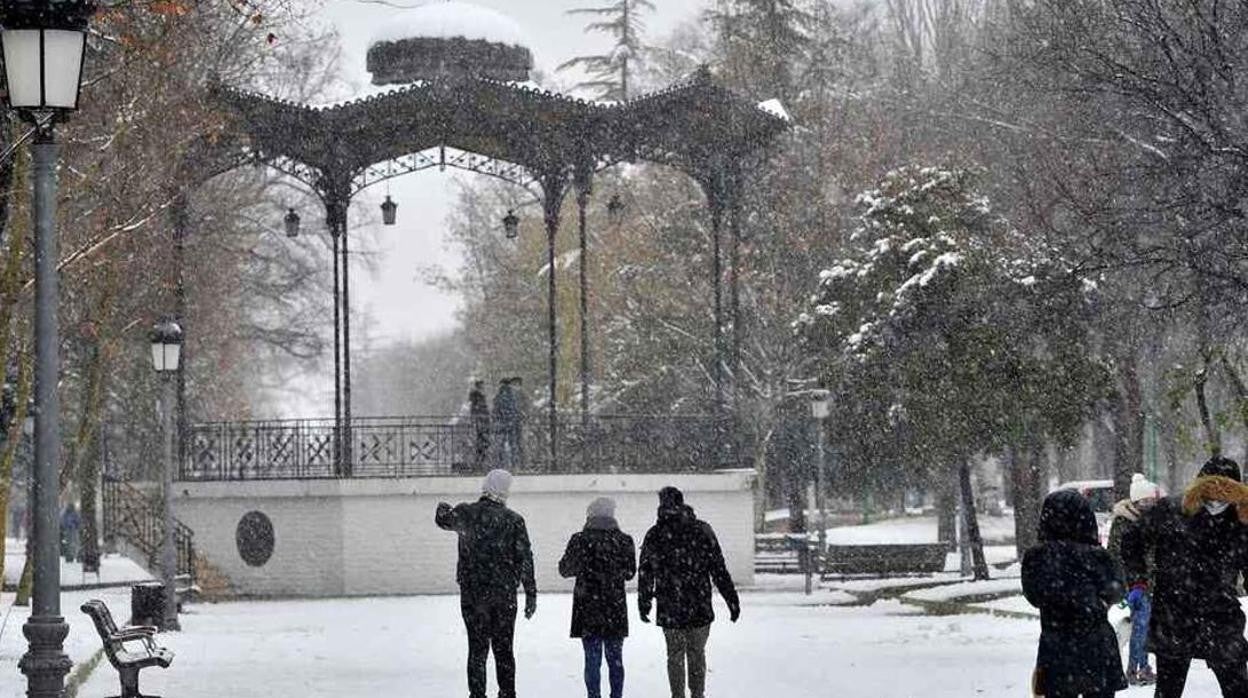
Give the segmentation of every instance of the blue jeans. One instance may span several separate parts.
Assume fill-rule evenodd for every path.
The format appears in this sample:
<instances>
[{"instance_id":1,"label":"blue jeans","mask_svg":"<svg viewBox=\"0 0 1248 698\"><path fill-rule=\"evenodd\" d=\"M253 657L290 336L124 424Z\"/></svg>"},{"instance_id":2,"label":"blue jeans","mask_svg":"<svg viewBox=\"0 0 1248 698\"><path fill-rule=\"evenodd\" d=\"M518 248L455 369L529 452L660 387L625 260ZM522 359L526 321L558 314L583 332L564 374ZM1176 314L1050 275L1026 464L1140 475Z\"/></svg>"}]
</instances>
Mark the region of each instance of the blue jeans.
<instances>
[{"instance_id":1,"label":"blue jeans","mask_svg":"<svg viewBox=\"0 0 1248 698\"><path fill-rule=\"evenodd\" d=\"M601 678L600 669L604 648L609 672L610 698L623 698L624 670L622 655L623 638L605 638L588 636L582 638L585 659L584 674L588 698L601 698L600 686Z\"/></svg>"},{"instance_id":2,"label":"blue jeans","mask_svg":"<svg viewBox=\"0 0 1248 698\"><path fill-rule=\"evenodd\" d=\"M1138 600L1130 604L1132 626L1129 647L1129 653L1128 670L1139 670L1149 666L1148 660L1147 643L1148 631L1151 614L1151 601L1148 594L1140 595Z\"/></svg>"}]
</instances>

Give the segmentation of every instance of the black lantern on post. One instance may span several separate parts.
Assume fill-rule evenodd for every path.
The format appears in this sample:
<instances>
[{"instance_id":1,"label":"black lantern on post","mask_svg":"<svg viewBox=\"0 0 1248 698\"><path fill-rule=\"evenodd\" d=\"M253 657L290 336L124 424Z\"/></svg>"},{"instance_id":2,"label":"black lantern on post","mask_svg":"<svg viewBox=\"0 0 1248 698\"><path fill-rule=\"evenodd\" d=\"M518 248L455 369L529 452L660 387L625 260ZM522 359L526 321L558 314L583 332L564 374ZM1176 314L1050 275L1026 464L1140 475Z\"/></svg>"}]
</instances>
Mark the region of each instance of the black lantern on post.
<instances>
[{"instance_id":1,"label":"black lantern on post","mask_svg":"<svg viewBox=\"0 0 1248 698\"><path fill-rule=\"evenodd\" d=\"M300 217L292 206L284 217L285 233L288 238L295 238L299 236L301 220Z\"/></svg>"},{"instance_id":2,"label":"black lantern on post","mask_svg":"<svg viewBox=\"0 0 1248 698\"><path fill-rule=\"evenodd\" d=\"M389 195L386 195L385 199L381 205L383 224L391 226L396 224L396 220L397 204L393 201Z\"/></svg>"},{"instance_id":3,"label":"black lantern on post","mask_svg":"<svg viewBox=\"0 0 1248 698\"><path fill-rule=\"evenodd\" d=\"M155 326L149 336L150 340L153 364L154 369L162 376L178 370L180 366L180 355L184 337L181 327L175 322L167 320Z\"/></svg>"},{"instance_id":4,"label":"black lantern on post","mask_svg":"<svg viewBox=\"0 0 1248 698\"><path fill-rule=\"evenodd\" d=\"M173 509L174 440L173 407L176 400L175 382L170 378L180 370L182 345L184 340L183 331L179 324L170 320L165 320L155 326L149 335L153 367L162 380L162 393L160 401L160 417L164 432L164 461L162 471L162 508L163 532L160 554L161 579L164 599L163 610L158 625L163 630L179 630L176 598L177 556L175 544L175 521Z\"/></svg>"},{"instance_id":5,"label":"black lantern on post","mask_svg":"<svg viewBox=\"0 0 1248 698\"><path fill-rule=\"evenodd\" d=\"M11 0L0 5L0 39L3 49L9 106L28 115L39 114L53 115L77 109L85 51L87 22L95 9L94 0L26 1Z\"/></svg>"},{"instance_id":6,"label":"black lantern on post","mask_svg":"<svg viewBox=\"0 0 1248 698\"><path fill-rule=\"evenodd\" d=\"M516 239L519 234L519 218L515 215L514 210L509 210L507 214L502 221L504 228L506 238L511 239Z\"/></svg>"},{"instance_id":7,"label":"black lantern on post","mask_svg":"<svg viewBox=\"0 0 1248 698\"><path fill-rule=\"evenodd\" d=\"M59 381L58 256L55 222L57 146L54 137L54 124L78 107L88 22L96 7L94 0L6 0L0 3L0 48L4 56L7 105L35 126L31 164L33 187L32 210L35 244L35 401L38 409L34 427L34 462L31 485L32 534L30 552L33 561L32 610L22 630L29 646L19 663L31 696L62 696L65 677L73 663L64 652L64 639L70 631L61 614L59 552L59 468L61 463L58 385Z\"/></svg>"},{"instance_id":8,"label":"black lantern on post","mask_svg":"<svg viewBox=\"0 0 1248 698\"><path fill-rule=\"evenodd\" d=\"M608 202L607 207L608 221L613 226L618 225L622 222L625 205L618 194L613 194Z\"/></svg>"}]
</instances>

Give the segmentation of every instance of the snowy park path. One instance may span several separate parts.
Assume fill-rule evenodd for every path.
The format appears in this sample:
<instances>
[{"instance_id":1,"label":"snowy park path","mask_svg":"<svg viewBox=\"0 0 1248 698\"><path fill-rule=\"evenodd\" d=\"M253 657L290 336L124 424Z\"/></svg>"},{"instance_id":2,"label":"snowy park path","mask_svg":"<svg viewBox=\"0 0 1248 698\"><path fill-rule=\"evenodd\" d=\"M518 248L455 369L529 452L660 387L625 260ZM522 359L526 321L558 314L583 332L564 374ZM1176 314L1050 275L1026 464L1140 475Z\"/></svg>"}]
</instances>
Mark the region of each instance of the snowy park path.
<instances>
[{"instance_id":1,"label":"snowy park path","mask_svg":"<svg viewBox=\"0 0 1248 698\"><path fill-rule=\"evenodd\" d=\"M721 620L714 625L709 646L708 695L717 698L754 698L767 695L789 698L965 698L969 696L1024 697L1039 628L1035 622L978 615L931 617L892 601L860 608L802 607L803 595L786 593L746 593L742 621L735 625ZM163 639L179 654L171 670L146 670L143 681L145 692L181 698L246 698L372 696L377 698L465 696L463 661L466 641L454 595L343 600L246 602L197 606L182 620L186 631ZM578 698L584 695L579 644L566 637L571 599L569 595L544 595L533 621L517 621L518 692L522 698ZM625 652L628 695L646 697L667 695L662 633L634 617ZM97 698L115 693L115 672L103 664L79 692L80 698ZM1206 672L1195 671L1189 696L1214 695Z\"/></svg>"}]
</instances>

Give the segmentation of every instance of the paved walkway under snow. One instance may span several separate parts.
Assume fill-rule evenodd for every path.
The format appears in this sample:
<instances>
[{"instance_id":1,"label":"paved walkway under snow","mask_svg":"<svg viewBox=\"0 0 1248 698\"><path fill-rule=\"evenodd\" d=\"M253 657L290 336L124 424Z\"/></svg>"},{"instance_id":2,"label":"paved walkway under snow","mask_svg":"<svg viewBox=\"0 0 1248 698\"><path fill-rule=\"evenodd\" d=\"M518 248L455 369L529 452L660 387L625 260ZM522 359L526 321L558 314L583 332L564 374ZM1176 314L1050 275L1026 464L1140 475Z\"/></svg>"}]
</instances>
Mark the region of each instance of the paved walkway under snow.
<instances>
[{"instance_id":1,"label":"paved walkway under snow","mask_svg":"<svg viewBox=\"0 0 1248 698\"><path fill-rule=\"evenodd\" d=\"M465 642L456 596L428 596L344 600L247 602L197 606L183 618L184 632L161 638L179 654L171 670L144 670L143 692L177 698L283 698L359 696L373 698L453 698L466 695L463 665ZM714 698L827 698L967 698L973 696L1020 698L1025 695L1039 626L1033 621L977 616L927 617L892 600L866 608L809 607L800 593L745 593L741 623L716 622L710 639L708 695ZM537 617L517 626L518 693L523 698L578 698L582 695L580 645L567 638L570 595L542 595ZM624 647L628 674L626 695L647 698L667 695L661 633L633 617L633 634ZM6 667L0 681L0 698L19 697L25 686L15 666L16 647L11 619L0 657ZM78 694L82 698L100 698L117 693L115 671L102 663ZM1188 687L1188 698L1217 695L1207 671L1197 668ZM70 644L76 657L95 645L77 620ZM1119 695L1142 698L1152 693L1138 688Z\"/></svg>"}]
</instances>

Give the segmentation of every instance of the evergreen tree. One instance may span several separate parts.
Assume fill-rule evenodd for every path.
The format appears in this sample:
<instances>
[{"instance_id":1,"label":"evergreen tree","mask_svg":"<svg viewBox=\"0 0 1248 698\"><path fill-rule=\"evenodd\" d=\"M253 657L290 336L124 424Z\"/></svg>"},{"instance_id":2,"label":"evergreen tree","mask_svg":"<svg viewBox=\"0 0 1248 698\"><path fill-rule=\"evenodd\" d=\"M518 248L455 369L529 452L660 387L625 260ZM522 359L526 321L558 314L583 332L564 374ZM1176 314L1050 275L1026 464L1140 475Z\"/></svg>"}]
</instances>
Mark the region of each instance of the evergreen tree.
<instances>
[{"instance_id":1,"label":"evergreen tree","mask_svg":"<svg viewBox=\"0 0 1248 698\"><path fill-rule=\"evenodd\" d=\"M803 0L721 0L706 14L717 32L721 55L729 70L747 91L754 92L765 88L771 92L766 97L777 97L789 103L796 95L797 77L810 57L812 44L811 32L816 18L804 7Z\"/></svg>"},{"instance_id":2,"label":"evergreen tree","mask_svg":"<svg viewBox=\"0 0 1248 698\"><path fill-rule=\"evenodd\" d=\"M629 98L640 57L645 51L640 39L645 29L641 13L645 10L654 11L654 4L649 0L616 0L608 5L570 10L567 14L588 15L597 18L586 26L586 32L604 32L614 39L613 49L607 54L575 57L556 68L560 71L580 66L585 69L590 78L576 85L576 89L588 89L596 92L595 99L607 101L624 101Z\"/></svg>"}]
</instances>

